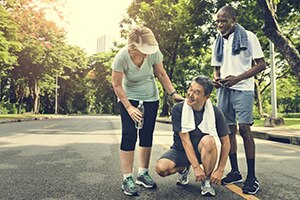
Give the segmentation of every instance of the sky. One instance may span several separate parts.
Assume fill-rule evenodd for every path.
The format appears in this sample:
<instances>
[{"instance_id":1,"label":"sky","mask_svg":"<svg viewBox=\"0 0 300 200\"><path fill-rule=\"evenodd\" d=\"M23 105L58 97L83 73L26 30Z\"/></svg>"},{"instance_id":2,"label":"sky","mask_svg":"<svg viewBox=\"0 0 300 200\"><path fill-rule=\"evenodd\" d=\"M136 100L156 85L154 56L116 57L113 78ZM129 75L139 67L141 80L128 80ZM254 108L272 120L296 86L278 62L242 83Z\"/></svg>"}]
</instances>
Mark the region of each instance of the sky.
<instances>
[{"instance_id":1,"label":"sky","mask_svg":"<svg viewBox=\"0 0 300 200\"><path fill-rule=\"evenodd\" d=\"M97 38L104 34L119 35L119 23L126 12L126 8L131 4L132 0L67 0L67 3L65 7L66 11L66 19L68 22L66 26L67 32L68 32L67 37L68 43L72 45L77 45L84 49L90 55L96 52Z\"/></svg>"}]
</instances>

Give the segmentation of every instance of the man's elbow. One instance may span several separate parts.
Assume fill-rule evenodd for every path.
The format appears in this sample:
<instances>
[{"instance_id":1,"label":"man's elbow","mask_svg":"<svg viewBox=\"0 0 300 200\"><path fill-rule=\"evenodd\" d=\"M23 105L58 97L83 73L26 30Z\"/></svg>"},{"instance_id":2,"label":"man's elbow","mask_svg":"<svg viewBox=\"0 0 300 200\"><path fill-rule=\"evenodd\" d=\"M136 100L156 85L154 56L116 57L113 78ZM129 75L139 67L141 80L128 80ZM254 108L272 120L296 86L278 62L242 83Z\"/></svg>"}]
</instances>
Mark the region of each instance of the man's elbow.
<instances>
[{"instance_id":1,"label":"man's elbow","mask_svg":"<svg viewBox=\"0 0 300 200\"><path fill-rule=\"evenodd\" d=\"M259 64L258 62L259 70L260 72L266 69L266 63L264 59L263 59L261 60L260 60Z\"/></svg>"},{"instance_id":2,"label":"man's elbow","mask_svg":"<svg viewBox=\"0 0 300 200\"><path fill-rule=\"evenodd\" d=\"M228 134L227 136L225 136L221 139L222 147L223 148L227 151L229 152L231 147L229 136Z\"/></svg>"},{"instance_id":3,"label":"man's elbow","mask_svg":"<svg viewBox=\"0 0 300 200\"><path fill-rule=\"evenodd\" d=\"M266 63L264 61L261 65L261 71L265 70L266 68Z\"/></svg>"}]
</instances>

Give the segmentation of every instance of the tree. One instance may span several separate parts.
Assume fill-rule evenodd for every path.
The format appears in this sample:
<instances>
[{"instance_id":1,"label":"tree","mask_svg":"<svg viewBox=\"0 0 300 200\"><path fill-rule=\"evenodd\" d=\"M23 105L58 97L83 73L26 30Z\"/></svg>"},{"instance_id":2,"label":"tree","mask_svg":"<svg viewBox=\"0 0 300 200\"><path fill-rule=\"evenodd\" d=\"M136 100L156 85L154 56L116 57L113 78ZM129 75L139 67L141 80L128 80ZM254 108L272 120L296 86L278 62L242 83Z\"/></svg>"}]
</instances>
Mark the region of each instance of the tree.
<instances>
[{"instance_id":1,"label":"tree","mask_svg":"<svg viewBox=\"0 0 300 200\"><path fill-rule=\"evenodd\" d=\"M53 51L61 47L65 36L63 29L59 28L54 22L46 20L45 15L45 11L29 0L19 0L12 9L14 21L18 23L19 29L19 40L23 45L22 51L18 53L18 67L13 70L13 75L16 80L25 77L28 82L28 87L30 96L28 104L31 105L30 111L37 114L39 111L39 107L40 89L39 84L46 74L52 74L63 67L60 63L61 59L56 59L59 52Z\"/></svg>"},{"instance_id":2,"label":"tree","mask_svg":"<svg viewBox=\"0 0 300 200\"><path fill-rule=\"evenodd\" d=\"M16 52L20 51L21 49L21 45L17 40L17 26L15 22L13 21L11 16L9 12L0 4L0 20L1 18L0 25L0 78L0 101L1 101L4 94L3 93L4 88L2 86L5 80L3 78L7 76L7 72L13 68L17 63L17 59Z\"/></svg>"},{"instance_id":3,"label":"tree","mask_svg":"<svg viewBox=\"0 0 300 200\"><path fill-rule=\"evenodd\" d=\"M279 1L267 0L257 0L260 7L264 15L265 25L263 29L266 35L275 45L282 55L287 61L291 67L294 73L300 82L300 55L298 51L288 38L287 39L280 29L280 28L276 19L276 6ZM295 1L295 6L297 3L297 1ZM298 4L298 10L299 8L299 2Z\"/></svg>"},{"instance_id":4,"label":"tree","mask_svg":"<svg viewBox=\"0 0 300 200\"><path fill-rule=\"evenodd\" d=\"M128 17L122 21L121 27L127 27L135 23L142 23L149 27L154 33L164 56L164 66L177 91L183 93L187 86L186 80L189 80L192 75L199 74L201 70L206 72L210 68L205 68L207 61L207 54L204 50L209 42L211 31L208 27L205 27L212 17L209 11L213 6L213 1L195 0L188 1L182 0L149 0L145 1L141 0L136 0L128 7ZM166 116L170 114L170 108L172 105L168 100L168 96L165 92L162 94L163 102L161 116Z\"/></svg>"},{"instance_id":5,"label":"tree","mask_svg":"<svg viewBox=\"0 0 300 200\"><path fill-rule=\"evenodd\" d=\"M89 59L90 72L87 77L89 81L88 89L92 98L91 105L91 111L97 113L110 113L117 114L116 105L117 99L116 99L111 83L111 72L112 74L111 65L114 57L117 51L110 51L108 52L102 52L92 55Z\"/></svg>"},{"instance_id":6,"label":"tree","mask_svg":"<svg viewBox=\"0 0 300 200\"><path fill-rule=\"evenodd\" d=\"M88 113L88 106L90 102L88 85L85 77L87 76L89 70L88 65L88 59L86 53L80 48L76 46L64 45L63 50L59 51L63 58L60 56L59 60L63 61L61 63L62 69L59 71L57 71L59 86L59 94L58 103L59 113L65 113L63 114L72 113Z\"/></svg>"}]
</instances>

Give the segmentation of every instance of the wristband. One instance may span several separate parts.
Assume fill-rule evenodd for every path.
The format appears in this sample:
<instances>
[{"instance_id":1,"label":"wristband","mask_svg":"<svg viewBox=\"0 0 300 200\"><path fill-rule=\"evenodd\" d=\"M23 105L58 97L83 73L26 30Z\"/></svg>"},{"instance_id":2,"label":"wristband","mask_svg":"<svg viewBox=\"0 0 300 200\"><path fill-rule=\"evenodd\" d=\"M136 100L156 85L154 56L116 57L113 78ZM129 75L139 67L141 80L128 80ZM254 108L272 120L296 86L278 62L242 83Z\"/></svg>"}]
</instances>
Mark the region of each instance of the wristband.
<instances>
[{"instance_id":1,"label":"wristband","mask_svg":"<svg viewBox=\"0 0 300 200\"><path fill-rule=\"evenodd\" d=\"M176 92L177 91L173 91L173 92L169 94L172 98L173 96Z\"/></svg>"}]
</instances>

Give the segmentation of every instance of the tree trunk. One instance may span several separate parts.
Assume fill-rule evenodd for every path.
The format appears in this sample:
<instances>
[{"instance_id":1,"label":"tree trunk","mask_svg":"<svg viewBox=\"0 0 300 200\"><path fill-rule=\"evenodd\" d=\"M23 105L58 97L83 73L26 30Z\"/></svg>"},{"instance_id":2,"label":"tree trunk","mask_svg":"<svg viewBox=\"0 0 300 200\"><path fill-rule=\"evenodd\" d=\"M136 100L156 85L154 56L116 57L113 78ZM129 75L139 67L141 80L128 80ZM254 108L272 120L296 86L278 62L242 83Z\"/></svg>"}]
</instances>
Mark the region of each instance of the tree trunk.
<instances>
[{"instance_id":1,"label":"tree trunk","mask_svg":"<svg viewBox=\"0 0 300 200\"><path fill-rule=\"evenodd\" d=\"M171 112L171 108L173 107L173 102L169 100L168 95L165 91L164 93L163 102L162 111L160 115L162 117L166 116L170 116ZM170 80L172 80L174 69L176 65L177 53L178 46L178 42L176 42L172 53L171 61L170 66L171 66L169 71L167 71L167 73L169 77Z\"/></svg>"},{"instance_id":2,"label":"tree trunk","mask_svg":"<svg viewBox=\"0 0 300 200\"><path fill-rule=\"evenodd\" d=\"M263 12L265 24L263 29L267 37L272 41L279 51L287 61L291 67L298 80L300 81L300 55L299 53L292 43L283 35L275 18L275 10L273 6L270 2L270 0L257 0L258 3Z\"/></svg>"},{"instance_id":3,"label":"tree trunk","mask_svg":"<svg viewBox=\"0 0 300 200\"><path fill-rule=\"evenodd\" d=\"M264 112L262 104L262 100L260 91L259 86L256 80L255 81L255 94L256 104L259 114L261 118L267 117L267 114Z\"/></svg>"},{"instance_id":4,"label":"tree trunk","mask_svg":"<svg viewBox=\"0 0 300 200\"><path fill-rule=\"evenodd\" d=\"M33 94L31 94L33 102L32 108L32 112L35 114L38 114L39 112L39 93L38 82L37 78L33 77L31 77L30 83L32 84L29 84L31 88L31 93Z\"/></svg>"}]
</instances>

